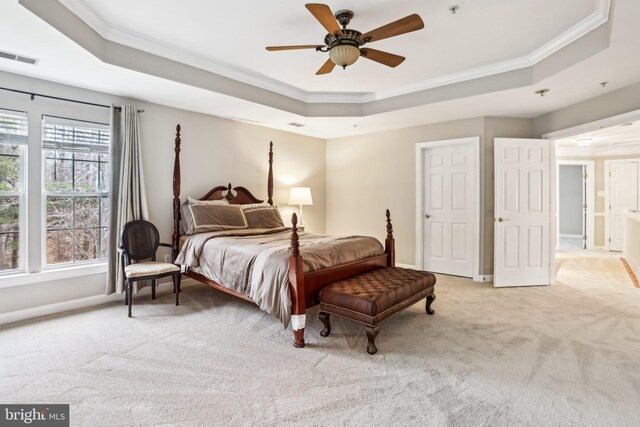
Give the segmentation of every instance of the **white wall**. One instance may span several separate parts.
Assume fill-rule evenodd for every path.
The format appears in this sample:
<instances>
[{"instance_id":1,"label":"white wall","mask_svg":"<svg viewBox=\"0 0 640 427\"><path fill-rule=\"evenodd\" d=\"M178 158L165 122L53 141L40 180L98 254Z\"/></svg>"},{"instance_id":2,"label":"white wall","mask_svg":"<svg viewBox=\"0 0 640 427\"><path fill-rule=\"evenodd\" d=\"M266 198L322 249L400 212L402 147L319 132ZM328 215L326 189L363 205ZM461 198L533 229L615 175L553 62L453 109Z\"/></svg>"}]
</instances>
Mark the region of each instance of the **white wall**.
<instances>
[{"instance_id":1,"label":"white wall","mask_svg":"<svg viewBox=\"0 0 640 427\"><path fill-rule=\"evenodd\" d=\"M268 141L274 141L274 203L280 206L286 224L294 208L287 206L289 187L300 185L312 187L314 205L305 207L305 223L310 231L325 233L325 141L295 134L159 105L142 102L16 75L0 72L0 79L4 87L105 104L129 103L146 111L141 116L141 132L144 174L146 182L151 221L160 229L162 241L170 241L172 226L172 195L173 145L176 123L182 125L182 196L201 196L213 186L230 183L245 186L261 198L267 198ZM29 185L31 189L28 202L29 238L29 254L34 261L32 265L40 265L40 241L41 213L39 188L41 164L39 153L41 115L46 114L109 123L109 110L41 98L31 101L28 96L0 90L0 108L10 108L29 112L30 149L29 164ZM0 314L87 297L105 294L105 273L100 273L67 279L47 280L45 275L40 275L37 283L16 285L9 285L10 278L0 276Z\"/></svg>"}]
</instances>

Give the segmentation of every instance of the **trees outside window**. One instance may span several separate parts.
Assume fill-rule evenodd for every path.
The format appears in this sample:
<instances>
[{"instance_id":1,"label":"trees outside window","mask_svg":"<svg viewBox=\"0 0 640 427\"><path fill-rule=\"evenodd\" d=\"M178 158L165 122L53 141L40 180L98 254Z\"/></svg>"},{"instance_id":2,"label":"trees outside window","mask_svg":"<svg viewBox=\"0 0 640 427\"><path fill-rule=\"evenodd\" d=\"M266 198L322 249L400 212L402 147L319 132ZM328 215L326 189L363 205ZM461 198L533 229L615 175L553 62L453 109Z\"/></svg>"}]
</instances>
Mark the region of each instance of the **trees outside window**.
<instances>
[{"instance_id":1,"label":"trees outside window","mask_svg":"<svg viewBox=\"0 0 640 427\"><path fill-rule=\"evenodd\" d=\"M106 259L108 255L107 251L109 215L109 195L108 191L110 167L109 162L109 128L105 125L49 117L45 116L43 126L44 189L45 199L46 265L53 265Z\"/></svg>"},{"instance_id":2,"label":"trees outside window","mask_svg":"<svg viewBox=\"0 0 640 427\"><path fill-rule=\"evenodd\" d=\"M23 243L24 191L25 162L27 143L27 118L26 113L0 109L0 273L10 271L18 271L23 269L24 241Z\"/></svg>"}]
</instances>

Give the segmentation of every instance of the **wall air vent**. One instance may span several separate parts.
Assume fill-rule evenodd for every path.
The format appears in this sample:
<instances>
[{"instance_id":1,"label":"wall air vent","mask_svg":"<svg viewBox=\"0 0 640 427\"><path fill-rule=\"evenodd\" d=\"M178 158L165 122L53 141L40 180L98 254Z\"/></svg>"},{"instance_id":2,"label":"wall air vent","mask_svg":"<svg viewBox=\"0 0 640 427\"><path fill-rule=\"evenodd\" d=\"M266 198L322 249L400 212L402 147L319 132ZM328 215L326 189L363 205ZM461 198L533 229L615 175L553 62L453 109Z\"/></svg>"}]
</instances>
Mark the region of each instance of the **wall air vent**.
<instances>
[{"instance_id":1,"label":"wall air vent","mask_svg":"<svg viewBox=\"0 0 640 427\"><path fill-rule=\"evenodd\" d=\"M40 61L37 59L19 55L4 51L0 51L0 58L16 61L33 65L35 65Z\"/></svg>"},{"instance_id":2,"label":"wall air vent","mask_svg":"<svg viewBox=\"0 0 640 427\"><path fill-rule=\"evenodd\" d=\"M288 124L288 125L300 128L301 127L307 126L306 125L301 123L295 122L291 122L289 123Z\"/></svg>"}]
</instances>

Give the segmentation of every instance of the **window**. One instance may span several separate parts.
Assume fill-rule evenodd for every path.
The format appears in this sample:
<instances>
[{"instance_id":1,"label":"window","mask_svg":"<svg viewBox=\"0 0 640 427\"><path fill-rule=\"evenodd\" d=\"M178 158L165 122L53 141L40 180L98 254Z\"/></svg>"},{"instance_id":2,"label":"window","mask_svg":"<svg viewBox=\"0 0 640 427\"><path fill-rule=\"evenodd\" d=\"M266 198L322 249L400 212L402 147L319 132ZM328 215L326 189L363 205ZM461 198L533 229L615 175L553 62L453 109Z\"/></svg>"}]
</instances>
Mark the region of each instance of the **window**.
<instances>
[{"instance_id":1,"label":"window","mask_svg":"<svg viewBox=\"0 0 640 427\"><path fill-rule=\"evenodd\" d=\"M0 109L0 273L9 271L22 270L24 263L23 257L24 249L23 234L24 201L25 197L24 182L25 157L27 142L27 118L26 113Z\"/></svg>"},{"instance_id":2,"label":"window","mask_svg":"<svg viewBox=\"0 0 640 427\"><path fill-rule=\"evenodd\" d=\"M104 260L108 257L109 193L109 145L110 141L109 126L45 116L43 120L43 136L42 141L44 165L45 228L46 232L45 253L45 265L53 265Z\"/></svg>"}]
</instances>

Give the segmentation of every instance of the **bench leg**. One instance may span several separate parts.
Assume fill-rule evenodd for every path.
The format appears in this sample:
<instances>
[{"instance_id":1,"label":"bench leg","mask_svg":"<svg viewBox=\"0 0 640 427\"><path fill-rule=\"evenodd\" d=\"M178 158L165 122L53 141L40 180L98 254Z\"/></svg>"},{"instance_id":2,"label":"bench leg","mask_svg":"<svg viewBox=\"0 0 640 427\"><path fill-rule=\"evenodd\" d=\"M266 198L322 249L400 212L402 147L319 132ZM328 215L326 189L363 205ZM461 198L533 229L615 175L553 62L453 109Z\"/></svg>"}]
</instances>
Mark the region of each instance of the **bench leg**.
<instances>
[{"instance_id":1,"label":"bench leg","mask_svg":"<svg viewBox=\"0 0 640 427\"><path fill-rule=\"evenodd\" d=\"M427 314L432 315L435 313L433 309L431 307L432 304L436 298L435 294L431 294L426 297L426 304L425 309L427 313Z\"/></svg>"},{"instance_id":2,"label":"bench leg","mask_svg":"<svg viewBox=\"0 0 640 427\"><path fill-rule=\"evenodd\" d=\"M377 348L375 344L375 340L377 335L378 335L380 328L379 326L372 327L370 326L365 326L365 328L366 334L368 339L367 352L372 355L376 353L377 352Z\"/></svg>"},{"instance_id":3,"label":"bench leg","mask_svg":"<svg viewBox=\"0 0 640 427\"><path fill-rule=\"evenodd\" d=\"M324 328L320 333L321 336L326 337L330 335L331 331L330 314L325 312L320 312L319 315L319 320L323 323L324 327Z\"/></svg>"}]
</instances>

